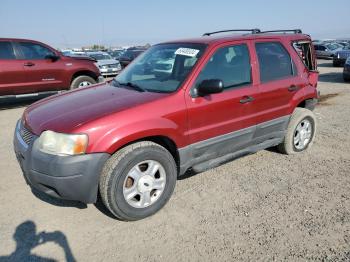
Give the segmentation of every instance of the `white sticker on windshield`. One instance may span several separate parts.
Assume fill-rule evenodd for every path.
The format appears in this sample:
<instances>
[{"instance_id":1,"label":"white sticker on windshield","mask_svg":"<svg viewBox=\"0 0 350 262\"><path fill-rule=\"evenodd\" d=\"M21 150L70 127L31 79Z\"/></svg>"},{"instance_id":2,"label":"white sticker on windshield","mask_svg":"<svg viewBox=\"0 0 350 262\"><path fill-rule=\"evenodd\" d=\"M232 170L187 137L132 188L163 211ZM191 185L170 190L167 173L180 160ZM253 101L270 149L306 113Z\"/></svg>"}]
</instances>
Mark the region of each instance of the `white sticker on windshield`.
<instances>
[{"instance_id":1,"label":"white sticker on windshield","mask_svg":"<svg viewBox=\"0 0 350 262\"><path fill-rule=\"evenodd\" d=\"M198 53L200 50L188 48L180 48L176 50L175 54L178 55L182 55L191 57L195 57Z\"/></svg>"}]
</instances>

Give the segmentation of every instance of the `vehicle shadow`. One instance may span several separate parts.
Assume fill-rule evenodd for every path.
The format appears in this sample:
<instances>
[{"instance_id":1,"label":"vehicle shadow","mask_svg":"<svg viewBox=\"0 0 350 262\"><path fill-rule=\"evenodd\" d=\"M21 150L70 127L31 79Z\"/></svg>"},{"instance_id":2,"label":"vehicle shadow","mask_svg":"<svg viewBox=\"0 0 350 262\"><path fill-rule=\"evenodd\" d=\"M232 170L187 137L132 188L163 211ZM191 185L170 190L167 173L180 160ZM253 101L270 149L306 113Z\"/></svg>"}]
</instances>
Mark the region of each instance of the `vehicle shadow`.
<instances>
[{"instance_id":1,"label":"vehicle shadow","mask_svg":"<svg viewBox=\"0 0 350 262\"><path fill-rule=\"evenodd\" d=\"M98 193L98 195L96 203L94 203L94 206L102 213L110 218L115 219L113 220L118 220L106 207L103 203L103 202L100 196L100 193Z\"/></svg>"},{"instance_id":2,"label":"vehicle shadow","mask_svg":"<svg viewBox=\"0 0 350 262\"><path fill-rule=\"evenodd\" d=\"M317 66L318 67L333 67L333 62L331 61L330 63L329 60L323 60L322 63L318 63Z\"/></svg>"},{"instance_id":3,"label":"vehicle shadow","mask_svg":"<svg viewBox=\"0 0 350 262\"><path fill-rule=\"evenodd\" d=\"M27 107L33 103L40 100L41 99L36 99L30 98L32 99L24 99L13 101L9 101L3 102L5 101L0 101L0 110L12 109L24 107Z\"/></svg>"},{"instance_id":4,"label":"vehicle shadow","mask_svg":"<svg viewBox=\"0 0 350 262\"><path fill-rule=\"evenodd\" d=\"M81 202L68 200L65 200L52 197L34 188L32 188L32 193L40 200L50 204L53 205L61 207L74 207L80 209L86 209L87 207L87 205Z\"/></svg>"},{"instance_id":5,"label":"vehicle shadow","mask_svg":"<svg viewBox=\"0 0 350 262\"><path fill-rule=\"evenodd\" d=\"M87 204L81 203L83 202L67 200L55 198L48 195L34 188L32 188L32 193L40 200L53 205L61 207L71 207L81 209L85 209L87 208ZM100 212L109 217L113 219L117 218L107 209L103 203L99 193L98 194L98 195L96 203L94 203L94 205Z\"/></svg>"},{"instance_id":6,"label":"vehicle shadow","mask_svg":"<svg viewBox=\"0 0 350 262\"><path fill-rule=\"evenodd\" d=\"M343 76L342 77L342 72L332 72L328 73L324 73L319 75L319 82L323 82L338 83L344 83Z\"/></svg>"},{"instance_id":7,"label":"vehicle shadow","mask_svg":"<svg viewBox=\"0 0 350 262\"><path fill-rule=\"evenodd\" d=\"M31 250L35 248L48 242L52 242L56 244L62 248L64 252L66 261L71 262L76 261L72 252L65 234L60 231L48 232L43 231L36 233L36 226L34 222L29 220L18 225L12 238L16 241L16 248L10 255L6 256L0 256L0 262L11 261L57 261L51 258L43 257L33 254L31 254Z\"/></svg>"}]
</instances>

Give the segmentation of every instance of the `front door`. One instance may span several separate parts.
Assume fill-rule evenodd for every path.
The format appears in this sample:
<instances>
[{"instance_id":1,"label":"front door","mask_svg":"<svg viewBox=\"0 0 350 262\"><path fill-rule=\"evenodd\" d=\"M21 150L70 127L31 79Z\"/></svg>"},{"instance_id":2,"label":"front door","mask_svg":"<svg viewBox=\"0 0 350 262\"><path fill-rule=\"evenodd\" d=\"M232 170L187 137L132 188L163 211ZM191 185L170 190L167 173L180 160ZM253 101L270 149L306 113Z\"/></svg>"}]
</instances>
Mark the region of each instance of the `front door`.
<instances>
[{"instance_id":1,"label":"front door","mask_svg":"<svg viewBox=\"0 0 350 262\"><path fill-rule=\"evenodd\" d=\"M22 52L22 64L25 75L26 84L25 88L20 92L27 93L49 91L58 90L62 88L63 83L62 79L64 72L64 68L63 62L59 59L55 61L46 57L49 55L57 55L52 50L44 46L37 43L27 42L17 42L16 47Z\"/></svg>"},{"instance_id":2,"label":"front door","mask_svg":"<svg viewBox=\"0 0 350 262\"><path fill-rule=\"evenodd\" d=\"M192 86L192 91L204 80L215 79L219 79L223 81L224 87L224 91L220 93L197 97L192 93L186 96L186 101L188 110L189 126L189 138L192 145L192 153L195 158L200 159L199 162L209 159L218 157L225 154L236 151L245 147L250 143L255 130L254 103L255 96L257 89L253 83L251 66L249 41L245 42L237 42L223 45L218 47L211 51L204 66L198 75Z\"/></svg>"}]
</instances>

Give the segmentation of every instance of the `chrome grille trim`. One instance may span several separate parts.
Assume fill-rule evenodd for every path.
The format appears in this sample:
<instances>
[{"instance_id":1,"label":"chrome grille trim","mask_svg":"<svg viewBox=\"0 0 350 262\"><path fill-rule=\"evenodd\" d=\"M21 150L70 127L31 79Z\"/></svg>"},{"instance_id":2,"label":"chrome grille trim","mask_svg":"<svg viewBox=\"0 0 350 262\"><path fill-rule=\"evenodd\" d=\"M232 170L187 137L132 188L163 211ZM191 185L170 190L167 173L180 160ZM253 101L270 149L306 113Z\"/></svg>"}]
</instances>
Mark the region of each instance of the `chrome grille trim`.
<instances>
[{"instance_id":1,"label":"chrome grille trim","mask_svg":"<svg viewBox=\"0 0 350 262\"><path fill-rule=\"evenodd\" d=\"M31 144L34 135L27 129L23 126L23 123L21 123L19 132L21 137L23 140L27 145Z\"/></svg>"}]
</instances>

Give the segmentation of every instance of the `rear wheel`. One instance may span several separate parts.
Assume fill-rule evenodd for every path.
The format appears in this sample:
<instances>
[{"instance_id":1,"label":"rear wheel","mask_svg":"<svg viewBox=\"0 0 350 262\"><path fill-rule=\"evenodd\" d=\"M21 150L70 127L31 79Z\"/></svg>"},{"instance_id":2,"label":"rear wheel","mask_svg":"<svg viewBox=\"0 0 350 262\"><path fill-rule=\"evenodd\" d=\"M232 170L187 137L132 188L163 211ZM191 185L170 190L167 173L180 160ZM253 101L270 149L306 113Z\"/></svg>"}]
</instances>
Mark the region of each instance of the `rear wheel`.
<instances>
[{"instance_id":1,"label":"rear wheel","mask_svg":"<svg viewBox=\"0 0 350 262\"><path fill-rule=\"evenodd\" d=\"M285 137L283 142L277 147L279 151L285 154L294 154L305 150L312 145L316 131L316 120L313 112L307 109L303 108L296 108L293 113L290 120Z\"/></svg>"},{"instance_id":2,"label":"rear wheel","mask_svg":"<svg viewBox=\"0 0 350 262\"><path fill-rule=\"evenodd\" d=\"M82 87L85 87L94 84L96 84L96 82L92 77L83 75L84 76L79 76L75 78L74 79L71 84L70 88L71 90L74 89Z\"/></svg>"},{"instance_id":3,"label":"rear wheel","mask_svg":"<svg viewBox=\"0 0 350 262\"><path fill-rule=\"evenodd\" d=\"M177 168L174 160L171 154L163 147L155 143L147 141L132 144L116 152L106 163L101 174L99 185L101 197L106 207L118 218L122 220L138 220L149 216L155 213L163 207L171 197L176 183L177 175Z\"/></svg>"}]
</instances>

